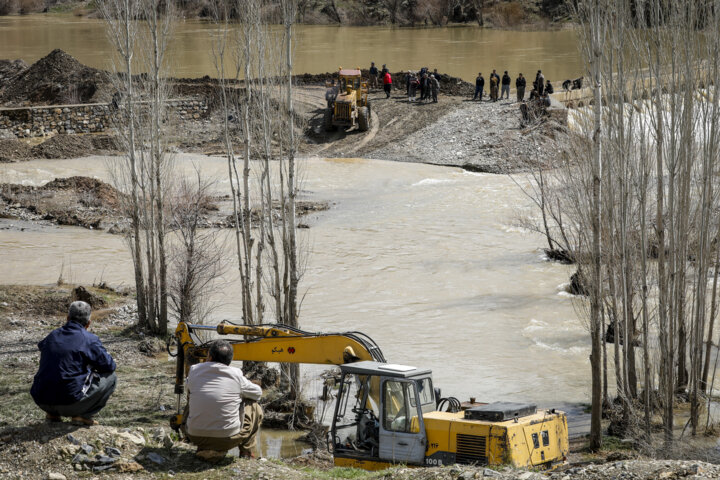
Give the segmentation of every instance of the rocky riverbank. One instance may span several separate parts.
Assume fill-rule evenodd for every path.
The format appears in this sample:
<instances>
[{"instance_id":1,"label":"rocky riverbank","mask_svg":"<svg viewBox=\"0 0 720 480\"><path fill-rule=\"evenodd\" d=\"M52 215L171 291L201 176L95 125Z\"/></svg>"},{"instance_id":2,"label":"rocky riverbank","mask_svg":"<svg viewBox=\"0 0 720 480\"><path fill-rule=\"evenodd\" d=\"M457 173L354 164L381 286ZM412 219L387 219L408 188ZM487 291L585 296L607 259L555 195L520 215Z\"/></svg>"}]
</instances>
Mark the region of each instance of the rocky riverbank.
<instances>
[{"instance_id":1,"label":"rocky riverbank","mask_svg":"<svg viewBox=\"0 0 720 480\"><path fill-rule=\"evenodd\" d=\"M105 286L76 289L66 285L44 287L0 285L0 328L4 332L0 350L0 478L14 479L147 478L216 479L227 478L268 480L334 478L414 480L463 480L489 478L504 480L712 479L720 477L720 466L700 461L678 460L650 460L630 451L611 450L590 455L579 450L571 453L568 464L549 472L497 467L456 465L440 468L410 468L399 466L379 472L367 472L333 467L332 458L323 448L291 459L240 459L228 456L218 464L210 464L194 456L194 449L167 427L167 420L175 405L173 391L174 363L167 358L162 341L145 335L135 325L137 319L130 292L116 291ZM28 394L38 359L37 342L64 322L63 318L70 301L80 297L94 305L92 330L99 335L118 364L119 388L98 418L100 426L80 427L67 423L45 424L44 417ZM272 388L266 388L265 402L273 398Z\"/></svg>"}]
</instances>

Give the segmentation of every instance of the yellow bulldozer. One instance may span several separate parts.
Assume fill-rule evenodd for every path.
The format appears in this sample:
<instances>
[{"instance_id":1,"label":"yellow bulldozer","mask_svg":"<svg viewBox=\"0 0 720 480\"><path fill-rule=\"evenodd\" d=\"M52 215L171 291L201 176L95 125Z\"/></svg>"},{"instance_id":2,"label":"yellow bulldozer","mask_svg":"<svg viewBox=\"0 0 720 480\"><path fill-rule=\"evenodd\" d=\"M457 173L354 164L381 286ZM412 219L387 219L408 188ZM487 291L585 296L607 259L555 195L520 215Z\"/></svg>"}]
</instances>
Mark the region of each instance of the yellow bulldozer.
<instances>
[{"instance_id":1,"label":"yellow bulldozer","mask_svg":"<svg viewBox=\"0 0 720 480\"><path fill-rule=\"evenodd\" d=\"M340 372L332 421L328 433L327 444L337 466L379 470L397 463L415 466L438 466L452 464L491 465L511 464L516 467L537 468L552 468L565 461L569 445L566 413L552 409L539 409L531 404L500 402L484 404L471 401L462 403L453 397L443 398L428 369L387 362L378 345L368 336L359 332L331 333L312 333L282 324L238 325L222 323L216 327L179 322L175 333L176 377L175 392L178 396L177 413L170 421L173 428L178 429L182 422L182 401L185 379L191 365L205 361L209 343L196 343L197 333L210 330L229 338L236 361L275 362L338 365Z\"/></svg>"},{"instance_id":2,"label":"yellow bulldozer","mask_svg":"<svg viewBox=\"0 0 720 480\"><path fill-rule=\"evenodd\" d=\"M362 78L361 69L344 69L340 67L338 74L338 84L326 84L327 89L335 89L334 100L328 99L328 105L324 117L324 124L325 128L328 132L336 127L356 127L361 131L366 131L370 129L372 120L368 92L369 91L367 81Z\"/></svg>"}]
</instances>

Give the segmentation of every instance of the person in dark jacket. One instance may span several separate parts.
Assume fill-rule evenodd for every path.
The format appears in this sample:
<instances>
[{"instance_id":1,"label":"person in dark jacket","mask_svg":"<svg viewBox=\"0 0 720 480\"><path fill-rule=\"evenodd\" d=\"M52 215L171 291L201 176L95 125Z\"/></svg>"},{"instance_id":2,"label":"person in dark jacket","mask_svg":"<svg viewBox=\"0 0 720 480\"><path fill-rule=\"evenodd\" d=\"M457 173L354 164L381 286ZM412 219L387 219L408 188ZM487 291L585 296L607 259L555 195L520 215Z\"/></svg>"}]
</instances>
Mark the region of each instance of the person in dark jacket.
<instances>
[{"instance_id":1,"label":"person in dark jacket","mask_svg":"<svg viewBox=\"0 0 720 480\"><path fill-rule=\"evenodd\" d=\"M547 80L546 83L545 88L545 92L550 95L554 93L554 88L549 80Z\"/></svg>"},{"instance_id":2,"label":"person in dark jacket","mask_svg":"<svg viewBox=\"0 0 720 480\"><path fill-rule=\"evenodd\" d=\"M536 89L538 90L538 95L542 96L544 92L545 82L545 78L541 71L539 69L537 75L536 79L537 83Z\"/></svg>"},{"instance_id":3,"label":"person in dark jacket","mask_svg":"<svg viewBox=\"0 0 720 480\"><path fill-rule=\"evenodd\" d=\"M477 78L476 76L475 91L473 99L474 100L482 100L485 81L484 77L483 77L481 72L479 72Z\"/></svg>"},{"instance_id":4,"label":"person in dark jacket","mask_svg":"<svg viewBox=\"0 0 720 480\"><path fill-rule=\"evenodd\" d=\"M430 98L430 81L429 76L426 69L421 77L420 81L421 91L421 96L420 100L424 102Z\"/></svg>"},{"instance_id":5,"label":"person in dark jacket","mask_svg":"<svg viewBox=\"0 0 720 480\"><path fill-rule=\"evenodd\" d=\"M46 412L47 421L61 421L61 417L71 417L73 422L83 425L97 425L93 418L105 405L115 389L117 380L115 373L116 365L112 358L107 352L97 336L89 332L91 308L89 304L81 301L74 301L70 306L66 324L53 331L37 345L41 353L39 369L34 378L30 393L36 404Z\"/></svg>"},{"instance_id":6,"label":"person in dark jacket","mask_svg":"<svg viewBox=\"0 0 720 480\"><path fill-rule=\"evenodd\" d=\"M519 75L515 82L516 86L517 97L517 101L520 102L524 100L524 96L526 85L526 80L522 73L519 73Z\"/></svg>"},{"instance_id":7,"label":"person in dark jacket","mask_svg":"<svg viewBox=\"0 0 720 480\"><path fill-rule=\"evenodd\" d=\"M508 71L504 71L504 74L502 78L501 85L501 92L500 99L502 99L504 94L506 99L509 99L510 87L511 82L511 78L508 73Z\"/></svg>"},{"instance_id":8,"label":"person in dark jacket","mask_svg":"<svg viewBox=\"0 0 720 480\"><path fill-rule=\"evenodd\" d=\"M378 68L376 67L374 62L371 62L371 66L369 70L369 78L370 86L374 88L378 88Z\"/></svg>"}]
</instances>

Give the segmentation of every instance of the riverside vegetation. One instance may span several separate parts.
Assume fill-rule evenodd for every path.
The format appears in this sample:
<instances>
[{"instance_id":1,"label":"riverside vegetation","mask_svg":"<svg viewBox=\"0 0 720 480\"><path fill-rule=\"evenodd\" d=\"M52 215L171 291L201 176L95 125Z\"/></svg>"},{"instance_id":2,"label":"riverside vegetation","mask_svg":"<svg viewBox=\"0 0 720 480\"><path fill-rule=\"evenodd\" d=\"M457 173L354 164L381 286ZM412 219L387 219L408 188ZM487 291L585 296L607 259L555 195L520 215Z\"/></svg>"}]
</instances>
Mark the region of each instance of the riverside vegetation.
<instances>
[{"instance_id":1,"label":"riverside vegetation","mask_svg":"<svg viewBox=\"0 0 720 480\"><path fill-rule=\"evenodd\" d=\"M298 4L298 20L302 24L384 25L397 25L404 26L443 25L450 23L468 23L497 28L537 27L544 28L568 21L569 13L563 0L445 0L299 0ZM40 12L70 12L83 16L99 16L96 1L58 0L0 0L0 15L25 14ZM176 2L176 6L184 18L213 18L213 8L210 2L203 0ZM280 2L269 2L272 8L278 8ZM231 17L238 14L231 12Z\"/></svg>"}]
</instances>

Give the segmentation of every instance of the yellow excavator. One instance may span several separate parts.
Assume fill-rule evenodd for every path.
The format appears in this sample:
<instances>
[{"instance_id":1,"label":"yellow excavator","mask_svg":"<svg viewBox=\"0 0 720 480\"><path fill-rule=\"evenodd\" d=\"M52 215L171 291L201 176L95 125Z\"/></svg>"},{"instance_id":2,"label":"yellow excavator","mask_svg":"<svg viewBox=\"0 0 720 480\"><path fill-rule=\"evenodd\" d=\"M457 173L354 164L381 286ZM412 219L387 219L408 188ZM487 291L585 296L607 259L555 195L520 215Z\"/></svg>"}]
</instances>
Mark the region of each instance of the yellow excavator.
<instances>
[{"instance_id":1,"label":"yellow excavator","mask_svg":"<svg viewBox=\"0 0 720 480\"><path fill-rule=\"evenodd\" d=\"M461 403L453 397L443 398L433 382L431 370L387 362L377 344L368 336L359 332L331 333L312 333L282 324L248 325L220 324L215 327L180 322L175 332L176 378L175 392L178 396L177 413L170 421L176 430L182 422L182 398L185 392L184 385L190 366L205 360L209 344L194 340L199 332L211 330L230 339L236 361L276 362L336 365L340 367L340 378L327 444L337 466L379 470L398 463L416 466L439 466L453 464L493 465L510 464L516 467L553 468L565 461L569 446L566 414L562 411L539 409L530 404L502 402L483 404L473 401Z\"/></svg>"}]
</instances>

